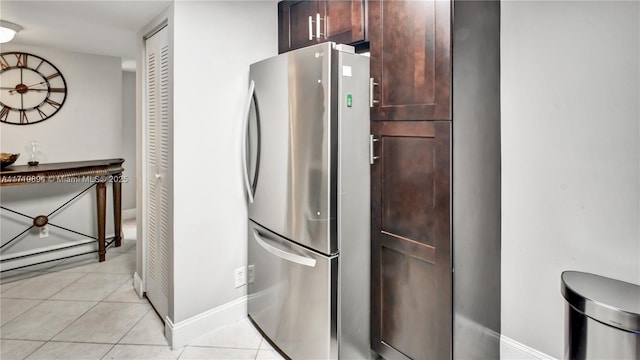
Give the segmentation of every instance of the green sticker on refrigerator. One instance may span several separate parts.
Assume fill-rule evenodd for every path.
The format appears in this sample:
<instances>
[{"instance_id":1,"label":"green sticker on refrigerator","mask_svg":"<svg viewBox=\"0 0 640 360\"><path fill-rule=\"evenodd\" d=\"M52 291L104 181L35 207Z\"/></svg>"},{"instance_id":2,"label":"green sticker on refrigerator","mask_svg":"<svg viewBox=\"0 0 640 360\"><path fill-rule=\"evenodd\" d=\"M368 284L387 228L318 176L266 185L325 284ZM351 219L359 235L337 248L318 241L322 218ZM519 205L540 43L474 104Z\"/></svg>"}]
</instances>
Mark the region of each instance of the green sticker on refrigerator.
<instances>
[{"instance_id":1,"label":"green sticker on refrigerator","mask_svg":"<svg viewBox=\"0 0 640 360\"><path fill-rule=\"evenodd\" d=\"M352 94L348 93L347 94L347 107L352 107Z\"/></svg>"}]
</instances>

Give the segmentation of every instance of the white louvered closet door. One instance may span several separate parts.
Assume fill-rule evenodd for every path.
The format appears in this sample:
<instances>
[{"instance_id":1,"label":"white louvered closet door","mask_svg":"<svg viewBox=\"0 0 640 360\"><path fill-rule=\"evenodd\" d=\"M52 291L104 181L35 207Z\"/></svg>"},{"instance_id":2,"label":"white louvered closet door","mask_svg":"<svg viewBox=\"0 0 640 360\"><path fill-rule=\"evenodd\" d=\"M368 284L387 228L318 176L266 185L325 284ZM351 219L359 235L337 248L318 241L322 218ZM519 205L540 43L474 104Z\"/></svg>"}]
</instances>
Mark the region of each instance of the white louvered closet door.
<instances>
[{"instance_id":1,"label":"white louvered closet door","mask_svg":"<svg viewBox=\"0 0 640 360\"><path fill-rule=\"evenodd\" d=\"M172 186L172 120L170 110L170 90L168 38L168 31L166 26L146 40L146 120L146 198L145 202L146 271L146 288L147 296L164 321L168 315L170 288L170 276L173 226L172 201L173 197Z\"/></svg>"}]
</instances>

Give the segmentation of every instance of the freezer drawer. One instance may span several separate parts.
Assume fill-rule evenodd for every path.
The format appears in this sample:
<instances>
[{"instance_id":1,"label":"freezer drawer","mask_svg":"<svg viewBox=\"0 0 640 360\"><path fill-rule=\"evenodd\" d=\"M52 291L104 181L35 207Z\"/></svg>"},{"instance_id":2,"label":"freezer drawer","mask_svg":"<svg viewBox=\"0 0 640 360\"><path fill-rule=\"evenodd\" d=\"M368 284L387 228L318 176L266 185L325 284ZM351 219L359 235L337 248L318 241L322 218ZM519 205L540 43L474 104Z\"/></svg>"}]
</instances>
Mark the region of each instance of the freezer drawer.
<instances>
[{"instance_id":1,"label":"freezer drawer","mask_svg":"<svg viewBox=\"0 0 640 360\"><path fill-rule=\"evenodd\" d=\"M265 334L285 353L292 359L337 359L337 278L338 256L328 257L301 247L269 231L249 220L248 234L249 238L248 249L249 266L254 270L253 279L249 279L248 290L248 314Z\"/></svg>"}]
</instances>

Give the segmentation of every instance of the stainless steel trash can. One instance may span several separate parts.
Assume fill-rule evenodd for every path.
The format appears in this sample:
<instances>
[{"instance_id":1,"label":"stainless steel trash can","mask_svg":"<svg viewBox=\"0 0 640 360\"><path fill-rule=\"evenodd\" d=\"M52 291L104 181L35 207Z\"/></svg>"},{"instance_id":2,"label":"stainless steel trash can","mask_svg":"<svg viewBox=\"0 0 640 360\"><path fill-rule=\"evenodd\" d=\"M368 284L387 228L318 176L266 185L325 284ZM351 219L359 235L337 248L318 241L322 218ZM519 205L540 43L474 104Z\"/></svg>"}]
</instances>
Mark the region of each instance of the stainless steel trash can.
<instances>
[{"instance_id":1,"label":"stainless steel trash can","mask_svg":"<svg viewBox=\"0 0 640 360\"><path fill-rule=\"evenodd\" d=\"M562 282L562 294L567 302L565 310L565 360L571 360L604 359L608 360L623 359L640 360L640 286L625 282L593 274L574 271L566 271L561 274Z\"/></svg>"}]
</instances>

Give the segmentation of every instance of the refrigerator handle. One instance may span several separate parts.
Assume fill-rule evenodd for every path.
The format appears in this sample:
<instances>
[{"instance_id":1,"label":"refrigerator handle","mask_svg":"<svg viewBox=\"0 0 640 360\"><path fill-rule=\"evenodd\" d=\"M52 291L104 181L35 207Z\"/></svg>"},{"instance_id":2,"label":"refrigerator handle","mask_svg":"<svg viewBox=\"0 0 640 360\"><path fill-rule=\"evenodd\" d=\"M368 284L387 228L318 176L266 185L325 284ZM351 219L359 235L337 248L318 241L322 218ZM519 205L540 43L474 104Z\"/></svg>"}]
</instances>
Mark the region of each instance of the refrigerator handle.
<instances>
[{"instance_id":1,"label":"refrigerator handle","mask_svg":"<svg viewBox=\"0 0 640 360\"><path fill-rule=\"evenodd\" d=\"M246 188L250 203L253 203L254 199L252 190L249 179L249 171L247 161L247 156L246 152L248 132L249 120L249 114L251 102L252 101L255 89L255 82L251 80L244 110L243 117L243 131L241 147L242 166L244 179L244 183Z\"/></svg>"},{"instance_id":2,"label":"refrigerator handle","mask_svg":"<svg viewBox=\"0 0 640 360\"><path fill-rule=\"evenodd\" d=\"M253 229L253 234L255 239L261 247L262 247L267 251L278 257L291 262L310 267L315 267L316 263L315 259L295 254L293 254L275 247L266 243L257 231Z\"/></svg>"}]
</instances>

